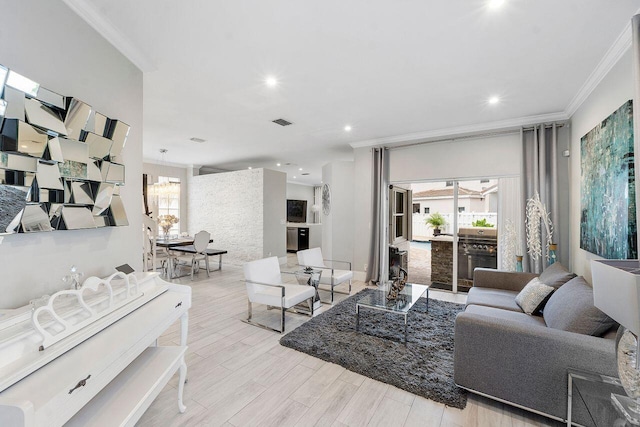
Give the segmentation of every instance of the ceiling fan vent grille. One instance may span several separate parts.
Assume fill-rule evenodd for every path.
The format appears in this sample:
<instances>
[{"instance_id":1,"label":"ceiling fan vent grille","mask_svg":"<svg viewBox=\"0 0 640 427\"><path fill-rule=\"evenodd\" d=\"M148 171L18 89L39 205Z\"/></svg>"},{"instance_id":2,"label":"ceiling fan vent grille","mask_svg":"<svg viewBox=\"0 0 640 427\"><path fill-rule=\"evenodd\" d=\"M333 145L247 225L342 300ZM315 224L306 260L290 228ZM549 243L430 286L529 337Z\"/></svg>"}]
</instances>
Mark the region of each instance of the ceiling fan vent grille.
<instances>
[{"instance_id":1,"label":"ceiling fan vent grille","mask_svg":"<svg viewBox=\"0 0 640 427\"><path fill-rule=\"evenodd\" d=\"M284 119L280 118L280 119L273 120L273 123L275 123L282 126L287 126L292 124L292 123Z\"/></svg>"}]
</instances>

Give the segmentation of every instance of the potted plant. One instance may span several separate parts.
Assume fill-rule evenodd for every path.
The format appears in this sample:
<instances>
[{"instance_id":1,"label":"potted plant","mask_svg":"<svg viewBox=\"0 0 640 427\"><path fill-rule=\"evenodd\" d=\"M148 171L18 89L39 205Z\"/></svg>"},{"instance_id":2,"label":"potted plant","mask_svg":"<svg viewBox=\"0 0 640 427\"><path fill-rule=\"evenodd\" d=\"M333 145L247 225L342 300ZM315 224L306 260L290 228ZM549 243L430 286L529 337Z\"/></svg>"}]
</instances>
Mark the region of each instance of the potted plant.
<instances>
[{"instance_id":1,"label":"potted plant","mask_svg":"<svg viewBox=\"0 0 640 427\"><path fill-rule=\"evenodd\" d=\"M433 227L434 235L435 236L441 235L441 231L440 227L446 225L446 221L443 215L439 212L435 212L429 216L425 221L426 225Z\"/></svg>"}]
</instances>

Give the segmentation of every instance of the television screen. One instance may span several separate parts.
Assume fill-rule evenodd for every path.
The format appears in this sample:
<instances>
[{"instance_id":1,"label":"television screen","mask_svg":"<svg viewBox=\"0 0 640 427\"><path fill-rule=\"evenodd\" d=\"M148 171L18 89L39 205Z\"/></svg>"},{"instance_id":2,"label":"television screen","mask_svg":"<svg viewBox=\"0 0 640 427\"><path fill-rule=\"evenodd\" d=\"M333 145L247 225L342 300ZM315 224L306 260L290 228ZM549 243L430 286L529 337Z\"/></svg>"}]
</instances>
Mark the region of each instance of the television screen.
<instances>
[{"instance_id":1,"label":"television screen","mask_svg":"<svg viewBox=\"0 0 640 427\"><path fill-rule=\"evenodd\" d=\"M306 223L307 207L307 200L287 200L287 222Z\"/></svg>"}]
</instances>

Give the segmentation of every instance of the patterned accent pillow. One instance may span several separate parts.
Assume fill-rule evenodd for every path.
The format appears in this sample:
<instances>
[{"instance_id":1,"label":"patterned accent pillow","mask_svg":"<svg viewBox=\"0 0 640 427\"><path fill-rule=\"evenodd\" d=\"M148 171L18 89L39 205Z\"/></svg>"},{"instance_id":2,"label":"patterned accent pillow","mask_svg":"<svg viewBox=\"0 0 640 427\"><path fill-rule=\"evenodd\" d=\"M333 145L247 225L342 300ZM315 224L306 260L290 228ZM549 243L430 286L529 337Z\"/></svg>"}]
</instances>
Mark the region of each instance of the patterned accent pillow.
<instances>
[{"instance_id":1,"label":"patterned accent pillow","mask_svg":"<svg viewBox=\"0 0 640 427\"><path fill-rule=\"evenodd\" d=\"M556 289L543 283L536 277L529 282L515 298L516 303L518 304L525 313L531 315L539 313L546 303L551 295Z\"/></svg>"}]
</instances>

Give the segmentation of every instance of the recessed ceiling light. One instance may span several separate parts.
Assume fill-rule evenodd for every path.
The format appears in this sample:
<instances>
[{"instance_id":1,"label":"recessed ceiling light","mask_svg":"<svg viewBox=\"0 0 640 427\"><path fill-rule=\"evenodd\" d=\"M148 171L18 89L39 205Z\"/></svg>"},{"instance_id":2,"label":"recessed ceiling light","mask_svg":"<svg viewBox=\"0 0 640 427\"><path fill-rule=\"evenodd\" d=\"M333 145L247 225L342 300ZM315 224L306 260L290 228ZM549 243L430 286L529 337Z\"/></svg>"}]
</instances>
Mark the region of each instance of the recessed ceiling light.
<instances>
[{"instance_id":1,"label":"recessed ceiling light","mask_svg":"<svg viewBox=\"0 0 640 427\"><path fill-rule=\"evenodd\" d=\"M302 171L303 169L304 168L299 168L299 171Z\"/></svg>"},{"instance_id":2,"label":"recessed ceiling light","mask_svg":"<svg viewBox=\"0 0 640 427\"><path fill-rule=\"evenodd\" d=\"M276 87L278 84L278 80L273 76L267 76L265 80L265 84L269 87Z\"/></svg>"},{"instance_id":3,"label":"recessed ceiling light","mask_svg":"<svg viewBox=\"0 0 640 427\"><path fill-rule=\"evenodd\" d=\"M506 0L489 0L488 4L489 8L494 9L500 8L500 7L504 5L505 1Z\"/></svg>"},{"instance_id":4,"label":"recessed ceiling light","mask_svg":"<svg viewBox=\"0 0 640 427\"><path fill-rule=\"evenodd\" d=\"M492 105L498 104L500 100L500 98L496 96L491 96L493 97L489 98L488 103Z\"/></svg>"},{"instance_id":5,"label":"recessed ceiling light","mask_svg":"<svg viewBox=\"0 0 640 427\"><path fill-rule=\"evenodd\" d=\"M251 170L252 168L253 167L249 166L248 169Z\"/></svg>"},{"instance_id":6,"label":"recessed ceiling light","mask_svg":"<svg viewBox=\"0 0 640 427\"><path fill-rule=\"evenodd\" d=\"M277 163L277 166L280 167L281 165L281 163Z\"/></svg>"},{"instance_id":7,"label":"recessed ceiling light","mask_svg":"<svg viewBox=\"0 0 640 427\"><path fill-rule=\"evenodd\" d=\"M297 177L295 176L293 176L293 179L297 179Z\"/></svg>"},{"instance_id":8,"label":"recessed ceiling light","mask_svg":"<svg viewBox=\"0 0 640 427\"><path fill-rule=\"evenodd\" d=\"M349 125L346 125L344 128L344 129L346 132L350 132L352 129L353 128Z\"/></svg>"}]
</instances>

